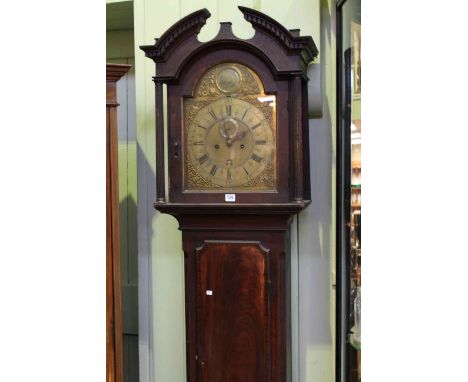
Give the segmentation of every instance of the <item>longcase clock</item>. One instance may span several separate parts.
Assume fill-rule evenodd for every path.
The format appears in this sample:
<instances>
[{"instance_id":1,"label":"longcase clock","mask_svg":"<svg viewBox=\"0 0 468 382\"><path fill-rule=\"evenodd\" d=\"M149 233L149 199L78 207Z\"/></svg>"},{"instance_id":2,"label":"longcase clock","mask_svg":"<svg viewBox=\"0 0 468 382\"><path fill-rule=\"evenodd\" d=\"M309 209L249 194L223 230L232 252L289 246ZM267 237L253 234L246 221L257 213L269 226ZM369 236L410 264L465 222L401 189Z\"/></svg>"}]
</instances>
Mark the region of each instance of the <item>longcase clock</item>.
<instances>
[{"instance_id":1,"label":"longcase clock","mask_svg":"<svg viewBox=\"0 0 468 382\"><path fill-rule=\"evenodd\" d=\"M238 7L256 31L254 37L248 40L238 39L232 32L230 22L223 22L217 36L211 41L200 43L196 36L211 14L205 9L192 13L173 25L155 43L141 48L156 64L156 154L157 168L155 209L176 216L182 233L185 267L187 375L190 382L256 382L285 381L290 379L289 228L292 216L310 204L310 192L306 68L318 53L311 36L300 36L299 30L288 30L267 15L245 7ZM169 182L166 196L165 171L164 112L168 122L167 137ZM163 84L167 86L167 110L163 109Z\"/></svg>"}]
</instances>

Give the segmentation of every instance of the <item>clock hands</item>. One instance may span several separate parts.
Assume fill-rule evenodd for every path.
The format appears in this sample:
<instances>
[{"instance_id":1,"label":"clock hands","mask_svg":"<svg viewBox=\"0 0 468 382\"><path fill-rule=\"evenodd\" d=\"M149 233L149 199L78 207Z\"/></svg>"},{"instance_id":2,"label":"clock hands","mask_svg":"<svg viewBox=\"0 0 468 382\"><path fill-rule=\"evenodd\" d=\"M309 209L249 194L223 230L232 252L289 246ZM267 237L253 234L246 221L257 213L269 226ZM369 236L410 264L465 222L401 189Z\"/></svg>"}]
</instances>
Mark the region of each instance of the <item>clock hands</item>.
<instances>
[{"instance_id":1,"label":"clock hands","mask_svg":"<svg viewBox=\"0 0 468 382\"><path fill-rule=\"evenodd\" d=\"M226 141L227 147L231 147L234 142L241 140L245 137L246 131L240 133L238 124L236 120L232 118L228 118L221 122L220 127L220 134L224 137Z\"/></svg>"},{"instance_id":2,"label":"clock hands","mask_svg":"<svg viewBox=\"0 0 468 382\"><path fill-rule=\"evenodd\" d=\"M238 133L239 132L239 128L238 124L236 120L232 118L227 118L221 122L220 127L220 133L226 140L226 141L230 140L235 137Z\"/></svg>"},{"instance_id":3,"label":"clock hands","mask_svg":"<svg viewBox=\"0 0 468 382\"><path fill-rule=\"evenodd\" d=\"M246 133L245 131L243 132L236 132L238 133L234 137L230 139L226 139L227 146L230 147L231 147L233 142L241 140L245 137Z\"/></svg>"}]
</instances>

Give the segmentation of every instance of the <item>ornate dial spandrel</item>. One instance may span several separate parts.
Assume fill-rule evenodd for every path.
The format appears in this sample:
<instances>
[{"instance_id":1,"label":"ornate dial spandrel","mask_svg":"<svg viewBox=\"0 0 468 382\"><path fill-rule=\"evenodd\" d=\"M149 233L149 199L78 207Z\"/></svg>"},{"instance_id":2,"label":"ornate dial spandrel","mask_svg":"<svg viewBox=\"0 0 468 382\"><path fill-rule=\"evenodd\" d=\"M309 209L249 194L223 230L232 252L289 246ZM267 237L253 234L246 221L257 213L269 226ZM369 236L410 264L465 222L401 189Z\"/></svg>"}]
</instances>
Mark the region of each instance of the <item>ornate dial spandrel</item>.
<instances>
[{"instance_id":1,"label":"ornate dial spandrel","mask_svg":"<svg viewBox=\"0 0 468 382\"><path fill-rule=\"evenodd\" d=\"M195 89L195 97L184 99L184 183L186 191L220 191L224 190L276 192L276 109L275 96L264 94L263 86L259 78L251 69L237 63L225 63L210 68L200 79Z\"/></svg>"}]
</instances>

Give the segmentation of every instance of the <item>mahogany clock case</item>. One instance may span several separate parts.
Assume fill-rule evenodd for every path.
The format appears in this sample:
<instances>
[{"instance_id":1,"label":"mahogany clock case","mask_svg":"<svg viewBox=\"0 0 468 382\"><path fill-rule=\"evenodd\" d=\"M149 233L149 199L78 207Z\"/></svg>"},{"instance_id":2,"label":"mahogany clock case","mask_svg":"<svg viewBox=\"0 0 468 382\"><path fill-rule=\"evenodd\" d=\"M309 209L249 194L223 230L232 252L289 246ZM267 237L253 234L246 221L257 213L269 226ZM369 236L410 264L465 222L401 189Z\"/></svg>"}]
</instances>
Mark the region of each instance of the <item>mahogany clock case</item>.
<instances>
[{"instance_id":1,"label":"mahogany clock case","mask_svg":"<svg viewBox=\"0 0 468 382\"><path fill-rule=\"evenodd\" d=\"M202 43L196 37L210 14L205 8L185 17L168 29L154 44L140 47L156 64L155 88L156 94L156 210L176 216L182 235L184 256L187 353L187 380L193 382L235 381L258 382L284 382L291 379L290 358L290 329L289 228L293 216L307 206L310 201L307 88L306 66L319 54L311 37L300 35L298 30L288 30L268 16L249 8L238 7L255 30L255 35L249 40L238 39L232 32L231 23L222 23L219 33L213 40ZM276 96L276 175L274 192L243 187L242 192L231 190L199 190L184 192L184 99L192 97L198 81L209 69L223 63L236 63L246 66L260 78L265 94ZM163 84L167 84L167 134L169 182L168 199L165 193L165 178ZM236 202L225 202L225 192L236 193Z\"/></svg>"}]
</instances>

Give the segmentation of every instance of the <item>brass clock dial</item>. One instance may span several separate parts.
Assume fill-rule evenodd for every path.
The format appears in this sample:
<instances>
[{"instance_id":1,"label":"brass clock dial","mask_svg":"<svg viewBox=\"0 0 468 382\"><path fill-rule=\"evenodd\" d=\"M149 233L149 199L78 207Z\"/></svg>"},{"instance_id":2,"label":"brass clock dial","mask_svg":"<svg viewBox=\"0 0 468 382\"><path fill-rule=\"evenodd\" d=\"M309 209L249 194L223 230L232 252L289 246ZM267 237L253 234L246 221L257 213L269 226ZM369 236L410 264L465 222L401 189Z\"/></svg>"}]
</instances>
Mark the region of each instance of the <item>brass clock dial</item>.
<instances>
[{"instance_id":1,"label":"brass clock dial","mask_svg":"<svg viewBox=\"0 0 468 382\"><path fill-rule=\"evenodd\" d=\"M275 191L276 140L275 96L265 96L261 82L251 70L239 64L222 64L209 70L202 78L197 89L202 93L202 97L195 97L185 102L185 163L186 190L204 190L235 189L241 191L258 190ZM203 77L207 77L211 79L212 88L204 86Z\"/></svg>"},{"instance_id":2,"label":"brass clock dial","mask_svg":"<svg viewBox=\"0 0 468 382\"><path fill-rule=\"evenodd\" d=\"M236 98L224 97L202 108L196 115L193 123L188 127L187 136L187 147L189 159L195 170L205 179L221 187L234 187L246 184L260 174L271 161L274 142L270 125L261 111L250 103Z\"/></svg>"}]
</instances>

